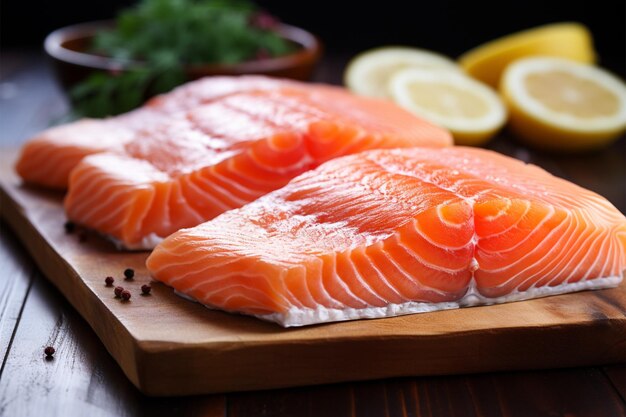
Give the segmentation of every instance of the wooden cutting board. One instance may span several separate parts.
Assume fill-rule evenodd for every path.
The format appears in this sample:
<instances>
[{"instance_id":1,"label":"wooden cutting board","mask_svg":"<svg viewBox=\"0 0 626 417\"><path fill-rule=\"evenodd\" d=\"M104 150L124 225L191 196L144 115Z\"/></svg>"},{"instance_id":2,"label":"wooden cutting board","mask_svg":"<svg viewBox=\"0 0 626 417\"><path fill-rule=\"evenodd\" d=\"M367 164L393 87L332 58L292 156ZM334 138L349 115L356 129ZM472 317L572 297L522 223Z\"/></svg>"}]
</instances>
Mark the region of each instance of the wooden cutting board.
<instances>
[{"instance_id":1,"label":"wooden cutting board","mask_svg":"<svg viewBox=\"0 0 626 417\"><path fill-rule=\"evenodd\" d=\"M179 395L272 388L409 375L441 374L602 364L626 361L626 283L615 289L571 294L507 304L428 313L385 319L356 321L287 329L252 318L214 311L176 296L171 289L159 283L152 283L152 295L140 296L140 286L151 281L144 266L146 252L123 253L92 233L81 243L78 233L66 234L63 226L65 221L61 194L22 187L12 171L12 153L2 152L0 183L2 190L0 211L30 253L41 270L88 322L131 381L144 393L152 395ZM104 286L104 278L109 275L132 292L131 301L123 302L113 296L113 288ZM130 267L137 271L134 281L123 281L123 270Z\"/></svg>"}]
</instances>

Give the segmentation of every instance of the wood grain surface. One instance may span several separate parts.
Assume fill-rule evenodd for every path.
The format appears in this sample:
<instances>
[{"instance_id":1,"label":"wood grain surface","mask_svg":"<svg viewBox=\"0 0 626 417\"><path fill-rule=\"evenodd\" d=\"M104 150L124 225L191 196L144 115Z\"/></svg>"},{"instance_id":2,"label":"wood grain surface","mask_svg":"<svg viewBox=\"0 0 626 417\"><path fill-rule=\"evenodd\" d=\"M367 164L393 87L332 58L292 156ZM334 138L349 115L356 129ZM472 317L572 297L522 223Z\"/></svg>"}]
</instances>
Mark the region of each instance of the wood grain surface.
<instances>
[{"instance_id":1,"label":"wood grain surface","mask_svg":"<svg viewBox=\"0 0 626 417\"><path fill-rule=\"evenodd\" d=\"M126 377L89 325L58 290L43 276L8 225L0 221L0 343L3 355L0 373L0 416L78 416L115 417L124 416L281 417L367 417L372 416L409 417L626 417L626 366L618 365L441 376L418 376L295 388L180 397L148 397L139 392ZM67 105L39 51L3 50L0 71L0 146L15 147L31 135L55 122L67 111ZM489 147L535 164L604 195L626 213L626 138L601 152L579 156L545 154L524 148L503 132ZM319 69L317 81L339 83L348 56L327 55ZM43 361L43 349L50 340L59 349L54 361ZM71 360L61 356L77 352ZM0 212L5 209L0 198ZM64 347L75 346L75 351Z\"/></svg>"},{"instance_id":2,"label":"wood grain surface","mask_svg":"<svg viewBox=\"0 0 626 417\"><path fill-rule=\"evenodd\" d=\"M155 282L152 295L141 295L140 286L151 281L144 267L146 252L120 252L99 236L82 232L66 233L60 194L22 186L9 169L0 174L5 208L2 214L14 229L41 269L85 318L132 382L144 392L153 395L181 395L271 388L408 375L423 375L600 364L624 360L626 325L626 283L617 289L578 293L521 302L405 316L387 319L346 322L292 329L285 329L253 318L213 311L174 295L170 288ZM132 291L132 300L125 302L113 296L113 288L104 285L105 276L116 277L116 284ZM132 267L136 272L135 280L123 280L123 270ZM14 163L5 159L2 165L9 168Z\"/></svg>"}]
</instances>

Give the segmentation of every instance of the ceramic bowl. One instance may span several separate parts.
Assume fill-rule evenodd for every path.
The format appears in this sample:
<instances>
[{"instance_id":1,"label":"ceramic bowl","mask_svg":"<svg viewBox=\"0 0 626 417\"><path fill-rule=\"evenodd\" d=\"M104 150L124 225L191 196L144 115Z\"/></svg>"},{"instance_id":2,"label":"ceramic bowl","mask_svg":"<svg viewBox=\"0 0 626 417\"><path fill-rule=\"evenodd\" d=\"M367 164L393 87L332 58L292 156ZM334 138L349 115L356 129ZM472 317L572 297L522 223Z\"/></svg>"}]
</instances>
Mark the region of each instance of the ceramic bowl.
<instances>
[{"instance_id":1,"label":"ceramic bowl","mask_svg":"<svg viewBox=\"0 0 626 417\"><path fill-rule=\"evenodd\" d=\"M119 73L141 63L121 62L112 58L91 53L87 51L93 37L98 31L112 27L113 21L97 21L69 26L56 30L47 36L44 43L45 52L51 57L56 75L64 88L69 89L96 71L106 71L112 73ZM322 47L316 36L300 28L280 23L276 30L280 35L298 46L295 52L288 55L233 64L224 64L190 65L186 67L187 77L191 80L213 75L227 75L258 74L306 81L310 79L316 64L321 57Z\"/></svg>"}]
</instances>

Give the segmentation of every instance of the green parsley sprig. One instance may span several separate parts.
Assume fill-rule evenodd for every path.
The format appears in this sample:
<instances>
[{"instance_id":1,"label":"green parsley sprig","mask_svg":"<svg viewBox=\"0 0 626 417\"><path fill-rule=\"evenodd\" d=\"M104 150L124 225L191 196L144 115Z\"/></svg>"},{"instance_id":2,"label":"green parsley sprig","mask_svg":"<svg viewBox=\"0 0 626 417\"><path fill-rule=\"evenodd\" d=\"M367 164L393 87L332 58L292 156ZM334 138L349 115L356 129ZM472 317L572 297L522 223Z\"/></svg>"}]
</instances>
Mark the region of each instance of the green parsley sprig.
<instances>
[{"instance_id":1,"label":"green parsley sprig","mask_svg":"<svg viewBox=\"0 0 626 417\"><path fill-rule=\"evenodd\" d=\"M91 52L114 58L120 65L120 71L98 72L93 74L70 91L75 112L82 116L103 117L128 111L140 105L146 97L165 92L186 81L185 67L204 64L233 64L256 59L283 55L292 51L296 47L274 31L277 21L273 16L261 11L249 0L142 0L137 6L124 11L117 17L115 29L101 31L94 37Z\"/></svg>"}]
</instances>

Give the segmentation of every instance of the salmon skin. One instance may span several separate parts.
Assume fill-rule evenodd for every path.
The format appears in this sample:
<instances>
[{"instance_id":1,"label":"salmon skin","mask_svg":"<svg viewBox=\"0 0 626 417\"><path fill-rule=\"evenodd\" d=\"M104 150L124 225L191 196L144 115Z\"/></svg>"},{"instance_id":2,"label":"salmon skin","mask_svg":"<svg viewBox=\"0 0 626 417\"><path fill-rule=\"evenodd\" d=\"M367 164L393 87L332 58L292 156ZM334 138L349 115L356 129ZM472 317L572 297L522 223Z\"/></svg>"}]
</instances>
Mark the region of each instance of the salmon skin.
<instances>
[{"instance_id":1,"label":"salmon skin","mask_svg":"<svg viewBox=\"0 0 626 417\"><path fill-rule=\"evenodd\" d=\"M117 152L104 152L85 157L71 173L65 208L69 219L109 236L125 249L150 249L163 238L181 228L195 226L228 210L239 207L283 186L294 177L332 158L369 149L422 146L442 147L453 144L447 131L423 121L390 102L357 97L339 88L315 86L307 88L282 87L275 90L244 92L227 95L139 132Z\"/></svg>"},{"instance_id":2,"label":"salmon skin","mask_svg":"<svg viewBox=\"0 0 626 417\"><path fill-rule=\"evenodd\" d=\"M87 155L108 151L120 151L126 143L133 139L137 131L149 127L162 121L172 115L237 92L248 91L269 90L287 86L294 88L311 88L307 84L258 76L227 77L210 77L185 84L169 93L158 96L150 100L141 108L119 116L105 119L83 119L60 126L51 128L39 133L25 144L16 165L16 170L23 180L28 183L49 188L64 190L67 186L71 170Z\"/></svg>"},{"instance_id":3,"label":"salmon skin","mask_svg":"<svg viewBox=\"0 0 626 417\"><path fill-rule=\"evenodd\" d=\"M154 278L208 307L260 317L286 327L355 319L385 317L461 307L515 301L582 290L615 287L621 281L626 262L626 218L603 197L550 174L541 169L484 149L458 147L439 149L419 149L374 150L335 159L301 175L283 187L239 209L229 211L197 227L181 230L164 240L147 259L147 267Z\"/></svg>"}]
</instances>

